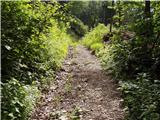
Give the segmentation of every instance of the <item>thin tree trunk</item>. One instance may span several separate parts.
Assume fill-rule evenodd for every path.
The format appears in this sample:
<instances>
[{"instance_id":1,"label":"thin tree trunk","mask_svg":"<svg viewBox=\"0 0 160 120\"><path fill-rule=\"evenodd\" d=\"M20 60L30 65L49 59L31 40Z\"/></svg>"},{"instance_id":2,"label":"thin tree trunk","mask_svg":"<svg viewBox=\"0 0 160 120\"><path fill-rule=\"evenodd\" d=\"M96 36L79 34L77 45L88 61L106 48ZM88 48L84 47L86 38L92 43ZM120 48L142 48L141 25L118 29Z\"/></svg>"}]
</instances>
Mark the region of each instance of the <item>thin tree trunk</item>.
<instances>
[{"instance_id":1,"label":"thin tree trunk","mask_svg":"<svg viewBox=\"0 0 160 120\"><path fill-rule=\"evenodd\" d=\"M145 8L144 12L145 16L146 28L146 32L145 36L148 37L152 34L153 31L151 17L150 4L150 0L145 0Z\"/></svg>"},{"instance_id":2,"label":"thin tree trunk","mask_svg":"<svg viewBox=\"0 0 160 120\"><path fill-rule=\"evenodd\" d=\"M145 16L146 18L150 18L150 0L146 0L145 3Z\"/></svg>"},{"instance_id":3,"label":"thin tree trunk","mask_svg":"<svg viewBox=\"0 0 160 120\"><path fill-rule=\"evenodd\" d=\"M119 22L118 27L122 26L121 25L121 4L120 6L121 1L119 0L118 3L118 17L119 15L118 24Z\"/></svg>"},{"instance_id":4,"label":"thin tree trunk","mask_svg":"<svg viewBox=\"0 0 160 120\"><path fill-rule=\"evenodd\" d=\"M112 27L113 21L113 17L111 17L110 22L110 34L112 31ZM114 5L114 0L112 0L112 9Z\"/></svg>"}]
</instances>

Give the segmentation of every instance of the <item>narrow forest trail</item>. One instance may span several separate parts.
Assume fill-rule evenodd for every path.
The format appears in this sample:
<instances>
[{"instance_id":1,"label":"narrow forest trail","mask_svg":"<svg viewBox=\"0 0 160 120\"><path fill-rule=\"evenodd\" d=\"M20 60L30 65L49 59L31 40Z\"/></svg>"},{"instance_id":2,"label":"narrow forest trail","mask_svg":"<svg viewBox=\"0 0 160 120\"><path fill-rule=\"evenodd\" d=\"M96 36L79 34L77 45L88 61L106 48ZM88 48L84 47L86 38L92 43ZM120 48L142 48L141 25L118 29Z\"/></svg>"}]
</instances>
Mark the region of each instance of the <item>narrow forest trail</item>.
<instances>
[{"instance_id":1,"label":"narrow forest trail","mask_svg":"<svg viewBox=\"0 0 160 120\"><path fill-rule=\"evenodd\" d=\"M62 69L56 73L56 80L51 86L49 90L43 92L43 96L40 103L35 110L32 115L31 119L34 120L123 120L124 116L123 110L121 106L121 100L120 93L117 89L117 87L113 80L103 72L99 60L95 56L90 54L88 50L82 46L78 46L76 49L70 48L69 50L69 54L67 58L64 62Z\"/></svg>"}]
</instances>

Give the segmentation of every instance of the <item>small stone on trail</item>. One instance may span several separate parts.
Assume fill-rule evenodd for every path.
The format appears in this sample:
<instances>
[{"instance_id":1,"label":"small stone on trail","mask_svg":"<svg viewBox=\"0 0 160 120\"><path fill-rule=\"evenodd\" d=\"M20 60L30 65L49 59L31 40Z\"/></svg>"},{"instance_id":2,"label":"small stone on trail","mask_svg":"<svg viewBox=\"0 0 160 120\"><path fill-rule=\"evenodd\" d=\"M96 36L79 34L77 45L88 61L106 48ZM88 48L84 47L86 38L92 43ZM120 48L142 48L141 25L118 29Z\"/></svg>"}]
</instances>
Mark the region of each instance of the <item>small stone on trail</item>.
<instances>
[{"instance_id":1,"label":"small stone on trail","mask_svg":"<svg viewBox=\"0 0 160 120\"><path fill-rule=\"evenodd\" d=\"M65 62L64 65L70 65L72 63L68 62Z\"/></svg>"},{"instance_id":2,"label":"small stone on trail","mask_svg":"<svg viewBox=\"0 0 160 120\"><path fill-rule=\"evenodd\" d=\"M83 78L82 81L84 82L88 82L89 79L87 78Z\"/></svg>"},{"instance_id":3,"label":"small stone on trail","mask_svg":"<svg viewBox=\"0 0 160 120\"><path fill-rule=\"evenodd\" d=\"M49 88L52 90L56 90L57 88L57 86L55 85L51 85L53 86Z\"/></svg>"},{"instance_id":4,"label":"small stone on trail","mask_svg":"<svg viewBox=\"0 0 160 120\"><path fill-rule=\"evenodd\" d=\"M82 87L79 85L77 87L78 90L81 90Z\"/></svg>"},{"instance_id":5,"label":"small stone on trail","mask_svg":"<svg viewBox=\"0 0 160 120\"><path fill-rule=\"evenodd\" d=\"M61 120L69 120L66 115L63 115L58 118Z\"/></svg>"}]
</instances>

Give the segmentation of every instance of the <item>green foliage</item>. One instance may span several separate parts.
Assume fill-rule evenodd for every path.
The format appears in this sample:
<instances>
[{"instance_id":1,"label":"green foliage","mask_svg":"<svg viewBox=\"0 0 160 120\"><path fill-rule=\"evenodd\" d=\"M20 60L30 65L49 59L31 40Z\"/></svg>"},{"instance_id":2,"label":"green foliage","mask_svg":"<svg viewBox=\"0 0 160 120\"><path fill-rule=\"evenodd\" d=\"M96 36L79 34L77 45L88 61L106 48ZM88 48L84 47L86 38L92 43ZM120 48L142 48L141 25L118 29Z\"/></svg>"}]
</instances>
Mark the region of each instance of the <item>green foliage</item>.
<instances>
[{"instance_id":1,"label":"green foliage","mask_svg":"<svg viewBox=\"0 0 160 120\"><path fill-rule=\"evenodd\" d=\"M72 14L71 15L71 11L70 7L72 6L73 8L72 4L69 3L71 2L68 3L64 1L59 1L59 2L61 5L57 11L58 11L54 16L55 20L56 18L58 22L62 27L63 29L63 27L67 27L67 29L68 33L74 36L75 38L75 36L79 38L78 39L83 36L84 36L84 34L88 31L88 27L87 25L83 25L85 24L78 18ZM75 7L80 7L80 5L79 3L78 6ZM78 12L78 9L76 9L76 12ZM63 25L60 24L62 23Z\"/></svg>"},{"instance_id":2,"label":"green foliage","mask_svg":"<svg viewBox=\"0 0 160 120\"><path fill-rule=\"evenodd\" d=\"M100 49L104 47L105 46L101 43L94 43L96 44L92 44L90 48L92 49L90 50L96 51L94 52L98 53Z\"/></svg>"},{"instance_id":3,"label":"green foliage","mask_svg":"<svg viewBox=\"0 0 160 120\"><path fill-rule=\"evenodd\" d=\"M71 1L67 4L69 4L68 8L70 13L73 15L74 15L78 18L86 25L90 28L94 28L96 26L100 23L102 23L106 25L110 22L110 18L115 14L115 11L111 8L109 8L110 4L110 2L108 1Z\"/></svg>"},{"instance_id":4,"label":"green foliage","mask_svg":"<svg viewBox=\"0 0 160 120\"><path fill-rule=\"evenodd\" d=\"M11 120L9 119L14 120L21 119L26 119L29 114L33 108L37 99L40 95L40 92L37 87L30 85L32 86L26 85L21 85L19 81L13 78L7 83L3 83L2 86L2 119Z\"/></svg>"},{"instance_id":5,"label":"green foliage","mask_svg":"<svg viewBox=\"0 0 160 120\"><path fill-rule=\"evenodd\" d=\"M160 13L159 15L160 8L160 3L158 2L156 2L155 5L155 10L154 8L155 12L155 15L154 13L153 17L154 31L157 36L157 42L159 42L160 36Z\"/></svg>"},{"instance_id":6,"label":"green foliage","mask_svg":"<svg viewBox=\"0 0 160 120\"><path fill-rule=\"evenodd\" d=\"M71 25L71 30L75 31L73 32L75 33L80 37L84 36L88 31L88 26L84 25L84 23L79 19L74 19L76 20L72 21L70 25Z\"/></svg>"},{"instance_id":7,"label":"green foliage","mask_svg":"<svg viewBox=\"0 0 160 120\"><path fill-rule=\"evenodd\" d=\"M123 43L119 43L111 45L106 46L104 50L103 51L102 60L102 64L106 66L105 69L111 72L115 77L122 76L126 73L123 72L127 71L127 67L126 67L128 56L126 55L130 54L130 52L127 48L127 44L122 42ZM126 76L128 76L127 74Z\"/></svg>"},{"instance_id":8,"label":"green foliage","mask_svg":"<svg viewBox=\"0 0 160 120\"><path fill-rule=\"evenodd\" d=\"M3 1L1 7L2 5L2 64L2 111L2 119L8 120L13 119L20 120L27 119L27 117L33 108L36 100L40 95L39 91L37 88L48 82L47 79L52 76L53 78L54 71L60 67L63 60L67 53L68 45L70 42L70 36L66 32L68 27L67 23L61 22L57 22L58 17L55 16L59 13L58 9L61 7L55 2L50 2L53 4L49 4L44 2L21 2L19 1L15 2Z\"/></svg>"},{"instance_id":9,"label":"green foliage","mask_svg":"<svg viewBox=\"0 0 160 120\"><path fill-rule=\"evenodd\" d=\"M102 39L104 34L108 32L108 28L104 25L102 24L100 24L88 33L82 38L82 43L86 46L91 49L93 48L93 49L95 48L99 49L98 48L103 46L102 43L103 43L103 39ZM92 48L91 47L92 45Z\"/></svg>"},{"instance_id":10,"label":"green foliage","mask_svg":"<svg viewBox=\"0 0 160 120\"><path fill-rule=\"evenodd\" d=\"M76 107L77 108L73 108L75 109L71 112L70 118L71 116L71 120L80 120L80 109Z\"/></svg>"},{"instance_id":11,"label":"green foliage","mask_svg":"<svg viewBox=\"0 0 160 120\"><path fill-rule=\"evenodd\" d=\"M144 2L140 1L142 2L138 1L140 2L136 1L122 1L118 0L120 1L116 2L115 6L116 14L114 17L114 24L120 27L126 29L130 29L128 30L133 31L133 29L135 30L139 30L138 27L139 22L143 20L144 12Z\"/></svg>"},{"instance_id":12,"label":"green foliage","mask_svg":"<svg viewBox=\"0 0 160 120\"><path fill-rule=\"evenodd\" d=\"M69 41L70 37L66 33L66 28L58 28L59 24L52 17L55 13L57 7L53 7L52 5L39 2L38 3L30 4L22 2L3 2L2 5L3 10L2 13L2 56L3 65L2 66L2 81L6 83L5 79L9 77L13 77L18 78L21 76L21 80L32 84L32 79L36 80L40 78L39 73L45 73L46 70L51 69L55 70L59 67L62 60L65 56L67 51L67 45ZM15 11L11 11L12 8ZM10 67L8 70L8 65Z\"/></svg>"},{"instance_id":13,"label":"green foliage","mask_svg":"<svg viewBox=\"0 0 160 120\"><path fill-rule=\"evenodd\" d=\"M102 63L107 72L110 72L113 76L115 78L120 81L120 86L124 96L125 104L127 106L128 114L127 119L130 120L149 120L153 119L157 120L160 119L159 107L160 103L160 97L159 93L160 89L159 84L159 73L157 72L159 68L158 59L159 61L159 52L154 53L156 52L151 48L147 48L143 47L144 43L142 38L137 38L132 41L126 41L118 40L118 42L114 40L110 45L105 46L105 49L102 49L99 54L101 54ZM159 49L159 47L155 47L155 49ZM154 57L152 56L156 56L156 60ZM112 37L115 38L119 38L117 37Z\"/></svg>"},{"instance_id":14,"label":"green foliage","mask_svg":"<svg viewBox=\"0 0 160 120\"><path fill-rule=\"evenodd\" d=\"M152 79L147 75L149 74L143 73L139 73L137 76L136 80L132 81L127 80L129 81L120 82L121 88L122 92L123 91L125 98L124 96L125 103L127 106L127 111L129 112L128 116L127 116L129 120L152 120L150 119L159 120L160 118L160 99L160 95L159 97L160 91L159 80L156 80L152 81Z\"/></svg>"}]
</instances>

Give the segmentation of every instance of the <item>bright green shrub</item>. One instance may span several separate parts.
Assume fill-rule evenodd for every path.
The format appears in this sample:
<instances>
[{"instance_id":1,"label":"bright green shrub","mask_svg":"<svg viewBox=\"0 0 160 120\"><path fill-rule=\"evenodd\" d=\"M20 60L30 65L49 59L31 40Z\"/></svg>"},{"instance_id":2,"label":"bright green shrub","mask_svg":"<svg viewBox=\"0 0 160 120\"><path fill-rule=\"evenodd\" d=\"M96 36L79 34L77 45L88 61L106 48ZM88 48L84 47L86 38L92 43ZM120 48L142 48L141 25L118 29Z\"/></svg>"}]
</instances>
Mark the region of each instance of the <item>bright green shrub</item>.
<instances>
[{"instance_id":1,"label":"bright green shrub","mask_svg":"<svg viewBox=\"0 0 160 120\"><path fill-rule=\"evenodd\" d=\"M94 44L98 43L102 43L103 41L103 35L108 32L108 28L104 25L102 24L100 24L88 33L82 38L82 43L86 46L91 49L91 46Z\"/></svg>"}]
</instances>

